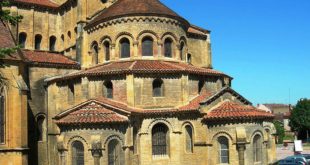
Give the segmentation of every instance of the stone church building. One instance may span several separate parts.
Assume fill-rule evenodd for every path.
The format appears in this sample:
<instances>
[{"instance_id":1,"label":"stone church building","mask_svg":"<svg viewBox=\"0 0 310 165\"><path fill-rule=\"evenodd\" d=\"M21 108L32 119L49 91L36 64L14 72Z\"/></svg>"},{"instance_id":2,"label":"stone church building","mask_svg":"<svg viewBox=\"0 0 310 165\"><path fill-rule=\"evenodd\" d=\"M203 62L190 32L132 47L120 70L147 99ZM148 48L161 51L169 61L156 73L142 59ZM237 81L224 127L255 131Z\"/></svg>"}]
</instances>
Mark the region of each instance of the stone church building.
<instances>
[{"instance_id":1,"label":"stone church building","mask_svg":"<svg viewBox=\"0 0 310 165\"><path fill-rule=\"evenodd\" d=\"M3 8L15 15L23 15L22 21L15 26L0 21L0 48L11 47L19 43L21 49L0 61L10 65L0 68L1 73L7 78L8 82L0 87L0 165L6 165L214 165L219 164L242 165L266 165L275 161L275 130L272 123L273 115L253 107L250 101L232 89L231 84L233 78L222 72L213 69L211 50L210 31L194 25L170 9L158 0L10 0L10 6Z\"/></svg>"}]
</instances>

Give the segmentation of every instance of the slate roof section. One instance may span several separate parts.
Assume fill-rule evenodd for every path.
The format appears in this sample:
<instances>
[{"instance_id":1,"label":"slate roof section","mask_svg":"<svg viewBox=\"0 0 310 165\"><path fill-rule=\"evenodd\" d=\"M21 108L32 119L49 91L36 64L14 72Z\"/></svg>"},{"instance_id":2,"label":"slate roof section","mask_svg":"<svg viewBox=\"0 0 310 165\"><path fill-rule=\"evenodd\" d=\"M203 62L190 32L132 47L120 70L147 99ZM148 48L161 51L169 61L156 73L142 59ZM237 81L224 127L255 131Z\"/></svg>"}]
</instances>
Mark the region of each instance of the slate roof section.
<instances>
[{"instance_id":1,"label":"slate roof section","mask_svg":"<svg viewBox=\"0 0 310 165\"><path fill-rule=\"evenodd\" d=\"M93 124L97 124L118 123L124 123L128 122L128 118L124 116L120 115L109 109L93 101L79 107L77 107L69 113L62 115L60 119L55 122L59 125L74 125Z\"/></svg>"},{"instance_id":2,"label":"slate roof section","mask_svg":"<svg viewBox=\"0 0 310 165\"><path fill-rule=\"evenodd\" d=\"M49 52L47 51L29 50L22 50L23 53L25 58L29 63L36 64L54 65L71 67L76 68L80 68L80 66L76 61L72 60L65 56L61 54Z\"/></svg>"},{"instance_id":3,"label":"slate roof section","mask_svg":"<svg viewBox=\"0 0 310 165\"><path fill-rule=\"evenodd\" d=\"M207 115L205 115L204 119L210 121L225 120L229 120L248 119L265 119L269 118L270 119L274 118L274 115L270 113L256 109L255 107L248 105L244 105L230 101L225 101L224 103L207 113Z\"/></svg>"},{"instance_id":4,"label":"slate roof section","mask_svg":"<svg viewBox=\"0 0 310 165\"><path fill-rule=\"evenodd\" d=\"M90 22L86 27L88 27L96 25L107 20L109 20L125 16L161 16L165 17L172 18L182 21L188 24L188 22L172 10L166 6L158 0L119 0L116 2L111 6L105 10Z\"/></svg>"},{"instance_id":5,"label":"slate roof section","mask_svg":"<svg viewBox=\"0 0 310 165\"><path fill-rule=\"evenodd\" d=\"M185 73L201 75L224 76L229 77L229 76L221 72L211 69L198 67L185 63L169 61L153 60L134 60L132 61L117 61L95 66L82 71L66 75L49 79L49 81L54 81L65 80L79 77L92 76L112 75L119 74L143 73Z\"/></svg>"},{"instance_id":6,"label":"slate roof section","mask_svg":"<svg viewBox=\"0 0 310 165\"><path fill-rule=\"evenodd\" d=\"M58 8L59 6L59 5L49 0L12 0L12 2L21 4L36 5L45 7L54 8Z\"/></svg>"},{"instance_id":7,"label":"slate roof section","mask_svg":"<svg viewBox=\"0 0 310 165\"><path fill-rule=\"evenodd\" d=\"M14 39L11 32L6 24L1 20L0 21L0 48L11 48L16 46ZM14 53L6 56L4 59L11 60L15 60L19 61L22 60L22 55L21 57L18 51Z\"/></svg>"}]
</instances>

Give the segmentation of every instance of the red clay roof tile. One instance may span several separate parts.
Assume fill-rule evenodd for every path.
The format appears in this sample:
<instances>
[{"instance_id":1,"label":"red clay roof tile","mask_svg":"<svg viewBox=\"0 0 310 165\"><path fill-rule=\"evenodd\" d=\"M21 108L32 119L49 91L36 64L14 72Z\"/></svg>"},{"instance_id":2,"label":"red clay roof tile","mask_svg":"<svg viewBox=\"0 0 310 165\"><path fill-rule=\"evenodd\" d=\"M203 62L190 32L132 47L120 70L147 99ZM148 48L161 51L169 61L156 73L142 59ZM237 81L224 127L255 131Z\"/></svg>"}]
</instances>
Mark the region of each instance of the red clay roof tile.
<instances>
[{"instance_id":1,"label":"red clay roof tile","mask_svg":"<svg viewBox=\"0 0 310 165\"><path fill-rule=\"evenodd\" d=\"M46 51L39 51L27 50L23 50L23 53L25 57L29 62L34 63L45 64L62 65L77 67L79 67L79 65L76 61L72 60L65 56L60 54L48 52Z\"/></svg>"},{"instance_id":2,"label":"red clay roof tile","mask_svg":"<svg viewBox=\"0 0 310 165\"><path fill-rule=\"evenodd\" d=\"M100 65L78 72L61 77L57 77L48 81L53 81L64 80L78 77L89 76L110 75L117 74L140 73L186 73L204 75L225 76L230 77L223 73L215 70L206 68L202 68L179 62L164 61L156 60L138 60L134 61L122 61L112 62Z\"/></svg>"},{"instance_id":3,"label":"red clay roof tile","mask_svg":"<svg viewBox=\"0 0 310 165\"><path fill-rule=\"evenodd\" d=\"M15 42L10 30L9 29L7 25L0 20L0 48L12 48L16 46ZM18 52L15 52L15 53L8 55L3 59L16 60L20 60L22 59Z\"/></svg>"},{"instance_id":4,"label":"red clay roof tile","mask_svg":"<svg viewBox=\"0 0 310 165\"><path fill-rule=\"evenodd\" d=\"M95 25L102 22L103 21L123 16L132 16L141 15L145 16L149 15L156 16L162 16L179 19L187 23L187 21L180 16L162 3L158 0L119 0L116 2L111 6L105 10L98 16L92 21L90 22L89 26Z\"/></svg>"},{"instance_id":5,"label":"red clay roof tile","mask_svg":"<svg viewBox=\"0 0 310 165\"><path fill-rule=\"evenodd\" d=\"M275 116L270 113L256 109L255 107L248 105L242 105L234 102L228 101L227 101L223 103L218 107L214 109L207 113L208 114L204 117L206 120L210 120L233 119L247 119L251 118L252 119L257 118L261 118L263 119L268 118L272 118Z\"/></svg>"},{"instance_id":6,"label":"red clay roof tile","mask_svg":"<svg viewBox=\"0 0 310 165\"><path fill-rule=\"evenodd\" d=\"M47 7L55 8L59 7L59 5L49 0L13 0L13 2L19 3L30 4L42 6Z\"/></svg>"}]
</instances>

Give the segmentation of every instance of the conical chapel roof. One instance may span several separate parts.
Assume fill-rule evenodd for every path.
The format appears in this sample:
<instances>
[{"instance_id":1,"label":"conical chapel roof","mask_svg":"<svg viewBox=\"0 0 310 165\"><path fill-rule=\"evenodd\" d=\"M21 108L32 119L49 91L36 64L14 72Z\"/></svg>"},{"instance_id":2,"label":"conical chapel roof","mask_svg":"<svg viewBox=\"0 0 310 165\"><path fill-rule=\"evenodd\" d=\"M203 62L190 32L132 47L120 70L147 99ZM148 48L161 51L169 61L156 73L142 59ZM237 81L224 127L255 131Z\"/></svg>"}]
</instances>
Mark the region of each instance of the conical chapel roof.
<instances>
[{"instance_id":1,"label":"conical chapel roof","mask_svg":"<svg viewBox=\"0 0 310 165\"><path fill-rule=\"evenodd\" d=\"M176 19L186 23L188 23L185 19L180 16L175 12L166 6L158 0L118 0L118 1L113 4L113 5L106 9L93 20L92 20L88 26L96 25L103 21L104 21L124 16L139 16L137 15L144 16L162 16Z\"/></svg>"}]
</instances>

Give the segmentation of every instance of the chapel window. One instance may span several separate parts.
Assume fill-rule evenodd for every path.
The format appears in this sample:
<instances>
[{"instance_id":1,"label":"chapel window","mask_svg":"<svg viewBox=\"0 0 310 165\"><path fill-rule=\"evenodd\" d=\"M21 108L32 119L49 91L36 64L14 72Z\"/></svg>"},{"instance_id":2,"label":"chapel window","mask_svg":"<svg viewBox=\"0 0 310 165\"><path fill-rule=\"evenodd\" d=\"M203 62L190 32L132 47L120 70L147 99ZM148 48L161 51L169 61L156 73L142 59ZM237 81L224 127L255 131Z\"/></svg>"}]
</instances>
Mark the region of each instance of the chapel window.
<instances>
[{"instance_id":1,"label":"chapel window","mask_svg":"<svg viewBox=\"0 0 310 165\"><path fill-rule=\"evenodd\" d=\"M164 95L164 85L163 80L159 79L155 79L152 84L153 90L153 97L163 97Z\"/></svg>"},{"instance_id":2,"label":"chapel window","mask_svg":"<svg viewBox=\"0 0 310 165\"><path fill-rule=\"evenodd\" d=\"M229 162L229 143L227 138L223 136L222 136L218 138L218 143L219 147L218 145L219 158L219 162L225 164L225 163L228 164Z\"/></svg>"},{"instance_id":3,"label":"chapel window","mask_svg":"<svg viewBox=\"0 0 310 165\"><path fill-rule=\"evenodd\" d=\"M0 89L0 141L1 145L3 143L5 143L5 115L6 117L5 112L6 114L5 107L5 98L4 89L2 89L4 88Z\"/></svg>"},{"instance_id":4,"label":"chapel window","mask_svg":"<svg viewBox=\"0 0 310 165\"><path fill-rule=\"evenodd\" d=\"M261 136L259 135L255 135L253 139L253 148L254 162L261 162L262 160L262 143Z\"/></svg>"},{"instance_id":5,"label":"chapel window","mask_svg":"<svg viewBox=\"0 0 310 165\"><path fill-rule=\"evenodd\" d=\"M118 140L114 139L110 141L108 145L108 165L121 165L122 163L122 159L121 157L122 153L121 149L122 150L121 146Z\"/></svg>"},{"instance_id":6,"label":"chapel window","mask_svg":"<svg viewBox=\"0 0 310 165\"><path fill-rule=\"evenodd\" d=\"M40 115L37 119L38 134L38 141L43 141L43 136L45 136L44 133L44 125L45 117L41 115L41 117Z\"/></svg>"},{"instance_id":7,"label":"chapel window","mask_svg":"<svg viewBox=\"0 0 310 165\"><path fill-rule=\"evenodd\" d=\"M108 98L113 99L113 83L110 81L105 81L103 85L103 91L104 97Z\"/></svg>"},{"instance_id":8,"label":"chapel window","mask_svg":"<svg viewBox=\"0 0 310 165\"><path fill-rule=\"evenodd\" d=\"M120 57L123 58L129 58L130 56L130 41L126 38L124 38L120 40Z\"/></svg>"},{"instance_id":9,"label":"chapel window","mask_svg":"<svg viewBox=\"0 0 310 165\"><path fill-rule=\"evenodd\" d=\"M105 41L103 45L104 47L105 61L110 61L110 44L107 40L106 43Z\"/></svg>"},{"instance_id":10,"label":"chapel window","mask_svg":"<svg viewBox=\"0 0 310 165\"><path fill-rule=\"evenodd\" d=\"M38 34L36 35L35 36L35 50L40 50L41 48L42 36Z\"/></svg>"},{"instance_id":11,"label":"chapel window","mask_svg":"<svg viewBox=\"0 0 310 165\"><path fill-rule=\"evenodd\" d=\"M183 60L184 58L184 54L185 46L184 42L181 42L180 49L180 59Z\"/></svg>"},{"instance_id":12,"label":"chapel window","mask_svg":"<svg viewBox=\"0 0 310 165\"><path fill-rule=\"evenodd\" d=\"M191 64L192 60L191 54L187 54L187 63L190 64Z\"/></svg>"},{"instance_id":13,"label":"chapel window","mask_svg":"<svg viewBox=\"0 0 310 165\"><path fill-rule=\"evenodd\" d=\"M27 35L26 33L20 33L19 36L18 40L19 38L19 45L22 47L20 48L25 48L26 45Z\"/></svg>"},{"instance_id":14,"label":"chapel window","mask_svg":"<svg viewBox=\"0 0 310 165\"><path fill-rule=\"evenodd\" d=\"M72 165L84 165L84 147L82 142L78 141L74 141L72 144Z\"/></svg>"},{"instance_id":15,"label":"chapel window","mask_svg":"<svg viewBox=\"0 0 310 165\"><path fill-rule=\"evenodd\" d=\"M68 102L70 103L74 101L74 95L75 93L74 84L72 83L68 85Z\"/></svg>"},{"instance_id":16,"label":"chapel window","mask_svg":"<svg viewBox=\"0 0 310 165\"><path fill-rule=\"evenodd\" d=\"M198 94L200 94L202 92L204 85L205 82L201 80L199 80L198 85Z\"/></svg>"},{"instance_id":17,"label":"chapel window","mask_svg":"<svg viewBox=\"0 0 310 165\"><path fill-rule=\"evenodd\" d=\"M143 37L142 44L142 55L145 56L153 56L153 39L149 37L145 37L144 39Z\"/></svg>"},{"instance_id":18,"label":"chapel window","mask_svg":"<svg viewBox=\"0 0 310 165\"><path fill-rule=\"evenodd\" d=\"M172 57L172 40L169 38L167 38L164 43L164 56L170 58Z\"/></svg>"},{"instance_id":19,"label":"chapel window","mask_svg":"<svg viewBox=\"0 0 310 165\"><path fill-rule=\"evenodd\" d=\"M162 124L156 124L152 129L152 155L155 156L163 156L168 155L169 145L168 146L169 142L168 128L166 125Z\"/></svg>"},{"instance_id":20,"label":"chapel window","mask_svg":"<svg viewBox=\"0 0 310 165\"><path fill-rule=\"evenodd\" d=\"M97 62L99 61L98 58L98 52L99 52L98 48L99 50L97 42L94 42L92 45L92 62L94 65L99 63Z\"/></svg>"},{"instance_id":21,"label":"chapel window","mask_svg":"<svg viewBox=\"0 0 310 165\"><path fill-rule=\"evenodd\" d=\"M185 136L186 152L188 153L192 153L193 151L193 131L191 126L190 125L186 125L185 128Z\"/></svg>"},{"instance_id":22,"label":"chapel window","mask_svg":"<svg viewBox=\"0 0 310 165\"><path fill-rule=\"evenodd\" d=\"M56 37L55 36L51 36L49 40L49 50L51 51L55 51L56 43Z\"/></svg>"}]
</instances>

